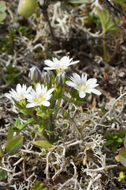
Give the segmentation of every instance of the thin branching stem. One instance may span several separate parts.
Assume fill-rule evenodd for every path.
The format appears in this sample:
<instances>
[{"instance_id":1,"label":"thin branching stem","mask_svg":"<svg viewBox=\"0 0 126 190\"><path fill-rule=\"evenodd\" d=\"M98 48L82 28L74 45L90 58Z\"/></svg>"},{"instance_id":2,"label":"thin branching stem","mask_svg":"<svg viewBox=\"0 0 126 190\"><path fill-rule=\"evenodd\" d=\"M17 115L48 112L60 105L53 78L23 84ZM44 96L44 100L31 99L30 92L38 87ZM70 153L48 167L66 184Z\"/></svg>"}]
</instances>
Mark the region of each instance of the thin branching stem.
<instances>
[{"instance_id":1,"label":"thin branching stem","mask_svg":"<svg viewBox=\"0 0 126 190\"><path fill-rule=\"evenodd\" d=\"M48 5L47 1L44 1L43 5L38 4L40 5L39 6L42 10L43 15L45 19L48 24L53 41L54 40L56 40L56 38L54 34L54 32L49 19L48 12Z\"/></svg>"}]
</instances>

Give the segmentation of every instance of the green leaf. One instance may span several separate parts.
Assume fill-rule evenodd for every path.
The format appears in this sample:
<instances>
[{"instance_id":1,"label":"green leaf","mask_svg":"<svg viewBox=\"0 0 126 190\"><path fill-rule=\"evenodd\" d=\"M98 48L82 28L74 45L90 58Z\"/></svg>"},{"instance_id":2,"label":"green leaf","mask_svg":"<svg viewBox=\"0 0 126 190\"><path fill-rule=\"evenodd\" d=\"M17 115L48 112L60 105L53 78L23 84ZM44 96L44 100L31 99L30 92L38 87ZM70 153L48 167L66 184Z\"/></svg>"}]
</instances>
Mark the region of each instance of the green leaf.
<instances>
[{"instance_id":1,"label":"green leaf","mask_svg":"<svg viewBox=\"0 0 126 190\"><path fill-rule=\"evenodd\" d=\"M126 148L125 148L121 150L120 149L119 155L119 159L123 166L124 165L126 168Z\"/></svg>"},{"instance_id":2,"label":"green leaf","mask_svg":"<svg viewBox=\"0 0 126 190\"><path fill-rule=\"evenodd\" d=\"M97 9L96 7L97 13L101 23L103 32L105 34L108 32L116 32L120 30L121 29L117 28L111 19L111 18L107 10L102 10L97 7ZM119 22L117 18L115 20L117 21L115 22Z\"/></svg>"},{"instance_id":3,"label":"green leaf","mask_svg":"<svg viewBox=\"0 0 126 190\"><path fill-rule=\"evenodd\" d=\"M69 0L69 3L72 3L75 4L73 3L78 4L88 3L88 0Z\"/></svg>"},{"instance_id":4,"label":"green leaf","mask_svg":"<svg viewBox=\"0 0 126 190\"><path fill-rule=\"evenodd\" d=\"M23 143L23 138L19 136L14 136L13 138L8 140L6 146L6 151L8 154L9 155L13 155L17 153L21 147Z\"/></svg>"},{"instance_id":5,"label":"green leaf","mask_svg":"<svg viewBox=\"0 0 126 190\"><path fill-rule=\"evenodd\" d=\"M22 124L20 118L17 118L15 123L13 127L13 130L16 131L21 131L22 130L30 124L34 124L35 122L36 121L32 118L28 119L28 121L26 123Z\"/></svg>"},{"instance_id":6,"label":"green leaf","mask_svg":"<svg viewBox=\"0 0 126 190\"><path fill-rule=\"evenodd\" d=\"M19 78L20 74L19 70L15 67L14 66L11 62L7 67L7 74L5 75L6 81L6 85L10 85L14 83L15 83L15 81ZM13 41L14 35L15 35L14 32L10 32L9 37L10 35L10 41Z\"/></svg>"},{"instance_id":7,"label":"green leaf","mask_svg":"<svg viewBox=\"0 0 126 190\"><path fill-rule=\"evenodd\" d=\"M10 127L8 130L7 142L9 142L13 137L14 132L13 127Z\"/></svg>"},{"instance_id":8,"label":"green leaf","mask_svg":"<svg viewBox=\"0 0 126 190\"><path fill-rule=\"evenodd\" d=\"M7 171L3 170L0 170L0 181L2 181L6 179L7 177Z\"/></svg>"},{"instance_id":9,"label":"green leaf","mask_svg":"<svg viewBox=\"0 0 126 190\"><path fill-rule=\"evenodd\" d=\"M117 141L118 143L122 143L123 141L123 139L122 138L118 138Z\"/></svg>"},{"instance_id":10,"label":"green leaf","mask_svg":"<svg viewBox=\"0 0 126 190\"><path fill-rule=\"evenodd\" d=\"M41 147L39 148L44 148L48 150L48 149L52 147L54 145L50 144L47 140L39 140L31 142L35 145Z\"/></svg>"},{"instance_id":11,"label":"green leaf","mask_svg":"<svg viewBox=\"0 0 126 190\"><path fill-rule=\"evenodd\" d=\"M4 12L6 9L6 5L4 1L0 1L0 12Z\"/></svg>"},{"instance_id":12,"label":"green leaf","mask_svg":"<svg viewBox=\"0 0 126 190\"><path fill-rule=\"evenodd\" d=\"M17 130L21 130L26 126L28 125L26 124L22 124L20 118L17 118L15 123L14 128L19 129Z\"/></svg>"},{"instance_id":13,"label":"green leaf","mask_svg":"<svg viewBox=\"0 0 126 190\"><path fill-rule=\"evenodd\" d=\"M42 111L43 110L38 110L40 111L37 111L37 116L42 117L44 119L48 118L48 114Z\"/></svg>"},{"instance_id":14,"label":"green leaf","mask_svg":"<svg viewBox=\"0 0 126 190\"><path fill-rule=\"evenodd\" d=\"M0 24L6 17L6 12L5 14L6 6L6 5L4 1L0 1Z\"/></svg>"},{"instance_id":15,"label":"green leaf","mask_svg":"<svg viewBox=\"0 0 126 190\"><path fill-rule=\"evenodd\" d=\"M111 140L107 140L105 144L107 146L108 146L114 143L114 141L110 139Z\"/></svg>"},{"instance_id":16,"label":"green leaf","mask_svg":"<svg viewBox=\"0 0 126 190\"><path fill-rule=\"evenodd\" d=\"M15 123L15 127L20 130L24 127L23 126L19 118L17 118Z\"/></svg>"}]
</instances>

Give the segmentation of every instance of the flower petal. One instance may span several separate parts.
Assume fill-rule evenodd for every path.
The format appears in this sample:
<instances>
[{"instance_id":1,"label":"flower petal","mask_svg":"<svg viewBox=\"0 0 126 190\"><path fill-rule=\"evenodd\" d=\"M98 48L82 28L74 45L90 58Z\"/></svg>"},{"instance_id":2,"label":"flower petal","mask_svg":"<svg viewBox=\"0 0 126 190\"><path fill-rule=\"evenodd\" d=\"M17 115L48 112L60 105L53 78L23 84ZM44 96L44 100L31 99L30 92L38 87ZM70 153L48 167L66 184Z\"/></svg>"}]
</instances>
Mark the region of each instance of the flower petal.
<instances>
[{"instance_id":1,"label":"flower petal","mask_svg":"<svg viewBox=\"0 0 126 190\"><path fill-rule=\"evenodd\" d=\"M41 87L40 83L37 83L36 86L36 90L37 94L40 94L41 92Z\"/></svg>"},{"instance_id":2,"label":"flower petal","mask_svg":"<svg viewBox=\"0 0 126 190\"><path fill-rule=\"evenodd\" d=\"M101 92L100 91L96 89L92 89L92 93L96 94L97 95L101 95Z\"/></svg>"},{"instance_id":3,"label":"flower petal","mask_svg":"<svg viewBox=\"0 0 126 190\"><path fill-rule=\"evenodd\" d=\"M57 70L55 68L51 67L44 67L44 70Z\"/></svg>"},{"instance_id":4,"label":"flower petal","mask_svg":"<svg viewBox=\"0 0 126 190\"><path fill-rule=\"evenodd\" d=\"M33 101L32 103L28 103L26 106L26 108L31 108L36 106L36 105Z\"/></svg>"},{"instance_id":5,"label":"flower petal","mask_svg":"<svg viewBox=\"0 0 126 190\"><path fill-rule=\"evenodd\" d=\"M47 106L45 107L49 107L50 106L50 102L48 101L43 101L42 105Z\"/></svg>"},{"instance_id":6,"label":"flower petal","mask_svg":"<svg viewBox=\"0 0 126 190\"><path fill-rule=\"evenodd\" d=\"M67 85L72 87L76 87L76 84L70 81L66 81L66 83Z\"/></svg>"},{"instance_id":7,"label":"flower petal","mask_svg":"<svg viewBox=\"0 0 126 190\"><path fill-rule=\"evenodd\" d=\"M87 94L83 91L79 91L79 94L80 98L84 98L86 95Z\"/></svg>"},{"instance_id":8,"label":"flower petal","mask_svg":"<svg viewBox=\"0 0 126 190\"><path fill-rule=\"evenodd\" d=\"M45 66L46 65L50 67L53 67L54 64L55 63L50 60L45 60L44 64L45 62Z\"/></svg>"}]
</instances>

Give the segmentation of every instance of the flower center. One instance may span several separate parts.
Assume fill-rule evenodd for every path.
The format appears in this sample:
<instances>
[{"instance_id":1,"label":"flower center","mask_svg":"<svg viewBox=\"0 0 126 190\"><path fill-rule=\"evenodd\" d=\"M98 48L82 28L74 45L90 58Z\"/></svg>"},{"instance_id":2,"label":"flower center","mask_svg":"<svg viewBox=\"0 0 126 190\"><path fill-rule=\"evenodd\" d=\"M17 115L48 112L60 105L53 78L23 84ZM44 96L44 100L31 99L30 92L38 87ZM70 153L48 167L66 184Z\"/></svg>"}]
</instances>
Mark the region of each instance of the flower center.
<instances>
[{"instance_id":1,"label":"flower center","mask_svg":"<svg viewBox=\"0 0 126 190\"><path fill-rule=\"evenodd\" d=\"M64 73L65 70L60 68L60 69L57 70L57 73Z\"/></svg>"},{"instance_id":2,"label":"flower center","mask_svg":"<svg viewBox=\"0 0 126 190\"><path fill-rule=\"evenodd\" d=\"M83 91L87 91L88 89L88 85L85 84L87 83L79 83L77 86L79 90Z\"/></svg>"},{"instance_id":3,"label":"flower center","mask_svg":"<svg viewBox=\"0 0 126 190\"><path fill-rule=\"evenodd\" d=\"M25 96L21 93L19 97L19 100L21 100L25 99Z\"/></svg>"},{"instance_id":4,"label":"flower center","mask_svg":"<svg viewBox=\"0 0 126 190\"><path fill-rule=\"evenodd\" d=\"M61 64L60 67L62 69L63 69L67 66L65 64Z\"/></svg>"},{"instance_id":5,"label":"flower center","mask_svg":"<svg viewBox=\"0 0 126 190\"><path fill-rule=\"evenodd\" d=\"M57 66L57 71L59 74L59 72L63 73L65 70L65 64L61 64Z\"/></svg>"},{"instance_id":6,"label":"flower center","mask_svg":"<svg viewBox=\"0 0 126 190\"><path fill-rule=\"evenodd\" d=\"M41 94L39 95L34 98L34 102L37 104L41 104L44 100L45 102L45 97Z\"/></svg>"}]
</instances>

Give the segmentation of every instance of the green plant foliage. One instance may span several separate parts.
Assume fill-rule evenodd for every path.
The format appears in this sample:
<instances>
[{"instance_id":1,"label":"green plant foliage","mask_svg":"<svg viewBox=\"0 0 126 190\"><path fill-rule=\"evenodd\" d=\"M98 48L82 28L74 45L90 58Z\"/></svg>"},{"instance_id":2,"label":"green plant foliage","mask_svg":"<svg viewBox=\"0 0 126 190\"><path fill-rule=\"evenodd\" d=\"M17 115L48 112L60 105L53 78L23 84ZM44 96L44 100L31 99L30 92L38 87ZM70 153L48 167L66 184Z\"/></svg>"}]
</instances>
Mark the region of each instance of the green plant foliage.
<instances>
[{"instance_id":1,"label":"green plant foliage","mask_svg":"<svg viewBox=\"0 0 126 190\"><path fill-rule=\"evenodd\" d=\"M17 79L19 78L20 74L20 73L16 67L13 67L13 65L11 62L7 67L7 72L5 76L6 80L6 85L9 85L7 86L14 84Z\"/></svg>"},{"instance_id":2,"label":"green plant foliage","mask_svg":"<svg viewBox=\"0 0 126 190\"><path fill-rule=\"evenodd\" d=\"M90 26L92 26L94 24L99 27L101 25L100 22L99 18L93 13L91 12L89 12L88 17L85 19L84 20L85 25Z\"/></svg>"},{"instance_id":3,"label":"green plant foliage","mask_svg":"<svg viewBox=\"0 0 126 190\"><path fill-rule=\"evenodd\" d=\"M0 181L2 181L6 179L7 177L7 172L4 170L0 170Z\"/></svg>"},{"instance_id":4,"label":"green plant foliage","mask_svg":"<svg viewBox=\"0 0 126 190\"><path fill-rule=\"evenodd\" d=\"M122 164L123 165L126 167L126 137L125 135L124 142L124 148L119 151L119 156L118 154L119 160Z\"/></svg>"},{"instance_id":5,"label":"green plant foliage","mask_svg":"<svg viewBox=\"0 0 126 190\"><path fill-rule=\"evenodd\" d=\"M17 27L14 27L10 30L9 34L9 38L15 39L14 38L18 35L19 36L21 32L22 34L22 35L26 36L30 36L28 34L29 28L25 26L21 26Z\"/></svg>"},{"instance_id":6,"label":"green plant foliage","mask_svg":"<svg viewBox=\"0 0 126 190\"><path fill-rule=\"evenodd\" d=\"M117 150L117 149L119 145L123 145L123 141L126 134L126 130L122 130L118 132L118 131L109 132L105 135L106 141L105 145L111 147L111 148L113 151Z\"/></svg>"},{"instance_id":7,"label":"green plant foliage","mask_svg":"<svg viewBox=\"0 0 126 190\"><path fill-rule=\"evenodd\" d=\"M2 22L6 17L6 12L5 14L6 9L6 5L4 1L0 1L0 23L2 23Z\"/></svg>"},{"instance_id":8,"label":"green plant foliage","mask_svg":"<svg viewBox=\"0 0 126 190\"><path fill-rule=\"evenodd\" d=\"M14 48L13 49L14 43L14 39L22 34L24 36L26 36L30 38L32 36L30 35L29 34L29 28L25 26L18 26L20 27L15 27L11 28L10 32L6 35L8 36L4 36L0 37L0 49L3 53L5 51L9 53L10 54L12 53Z\"/></svg>"},{"instance_id":9,"label":"green plant foliage","mask_svg":"<svg viewBox=\"0 0 126 190\"><path fill-rule=\"evenodd\" d=\"M6 146L5 147L7 155L13 155L17 153L22 146L23 142L23 138L20 136L14 136L14 132L12 128L10 128L8 132L8 136Z\"/></svg>"},{"instance_id":10,"label":"green plant foliage","mask_svg":"<svg viewBox=\"0 0 126 190\"><path fill-rule=\"evenodd\" d=\"M97 9L97 13L101 23L103 32L105 34L109 32L118 32L120 29L116 27L111 18L107 10L102 10L98 8ZM117 18L115 19L118 24L119 22Z\"/></svg>"},{"instance_id":11,"label":"green plant foliage","mask_svg":"<svg viewBox=\"0 0 126 190\"><path fill-rule=\"evenodd\" d=\"M72 64L78 63L79 61L72 62L72 59L66 56L64 56L61 61L61 66L57 58L53 58L54 64L54 68L52 67L48 70L56 70L56 72L51 71L50 74L47 72L42 73L42 80L44 76L45 83L43 79L39 84L34 81L33 86L28 87L17 83L16 89L9 92L11 96L6 96L14 102L15 102L15 106L20 110L20 117L24 118L26 116L32 120L27 121L25 124L21 122L20 118L16 119L16 121L13 127L12 126L13 130L19 133L25 127L29 124L33 124L33 128L35 127L36 132L43 140L34 141L33 144L42 148L48 149L52 147L52 144L58 140L62 135L60 130L56 132L56 126L55 122L57 118L57 114L60 108L63 113L67 111L61 106L61 102L63 98L66 102L71 102L75 104L75 105L79 105L84 104L86 99L96 86L98 86L96 79L87 80L87 74L81 76L81 77L77 74L74 75L77 79L75 79L75 83L79 77L80 83L75 84L68 80L68 84L73 84L72 87L79 85L79 87L77 90L72 88L69 91L69 95L67 98L68 88L65 83L66 79L65 76L65 72L66 68ZM13 154L19 149L22 144L22 138L19 136L14 136L12 131L9 131L9 135L6 146L6 150L8 154ZM96 89L96 94L100 95L102 93ZM57 69L57 62L60 65ZM65 118L66 113L62 114Z\"/></svg>"},{"instance_id":12,"label":"green plant foliage","mask_svg":"<svg viewBox=\"0 0 126 190\"><path fill-rule=\"evenodd\" d=\"M33 124L34 123L34 119L32 118L28 119L28 121L26 123L22 124L20 118L17 118L13 127L11 127L15 130L13 131L20 131L24 129L26 127L28 126L26 125Z\"/></svg>"},{"instance_id":13,"label":"green plant foliage","mask_svg":"<svg viewBox=\"0 0 126 190\"><path fill-rule=\"evenodd\" d=\"M24 127L24 125L22 124L20 119L18 118L17 117L14 127L15 129L22 130Z\"/></svg>"},{"instance_id":14,"label":"green plant foliage","mask_svg":"<svg viewBox=\"0 0 126 190\"><path fill-rule=\"evenodd\" d=\"M119 153L119 159L123 166L124 165L126 168L126 148L122 149L121 149Z\"/></svg>"},{"instance_id":15,"label":"green plant foliage","mask_svg":"<svg viewBox=\"0 0 126 190\"><path fill-rule=\"evenodd\" d=\"M42 183L41 185L39 181L37 181L32 188L32 190L47 190L46 186L45 188L43 184Z\"/></svg>"},{"instance_id":16,"label":"green plant foliage","mask_svg":"<svg viewBox=\"0 0 126 190\"><path fill-rule=\"evenodd\" d=\"M46 140L39 140L31 142L35 145L40 147L41 148L47 149L47 150L53 146L53 145Z\"/></svg>"}]
</instances>

